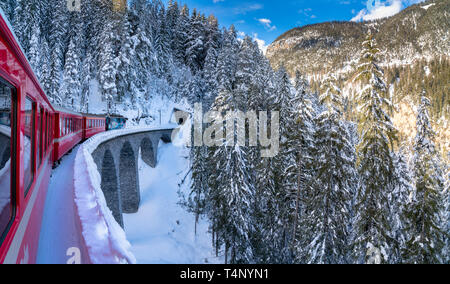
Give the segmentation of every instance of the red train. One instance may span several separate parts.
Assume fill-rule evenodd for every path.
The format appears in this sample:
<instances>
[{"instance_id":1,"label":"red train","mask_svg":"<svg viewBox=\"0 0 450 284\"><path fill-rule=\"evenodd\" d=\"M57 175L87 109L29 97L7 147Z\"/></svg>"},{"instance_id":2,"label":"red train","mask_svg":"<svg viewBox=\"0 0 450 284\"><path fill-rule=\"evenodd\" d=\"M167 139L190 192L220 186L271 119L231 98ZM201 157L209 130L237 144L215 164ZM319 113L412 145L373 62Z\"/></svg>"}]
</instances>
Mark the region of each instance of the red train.
<instances>
[{"instance_id":1,"label":"red train","mask_svg":"<svg viewBox=\"0 0 450 284\"><path fill-rule=\"evenodd\" d=\"M44 207L52 166L56 162L77 144L86 139L98 133L105 131L106 121L105 117L72 112L64 109L53 107L47 98L6 21L0 16L0 263L35 263Z\"/></svg>"}]
</instances>

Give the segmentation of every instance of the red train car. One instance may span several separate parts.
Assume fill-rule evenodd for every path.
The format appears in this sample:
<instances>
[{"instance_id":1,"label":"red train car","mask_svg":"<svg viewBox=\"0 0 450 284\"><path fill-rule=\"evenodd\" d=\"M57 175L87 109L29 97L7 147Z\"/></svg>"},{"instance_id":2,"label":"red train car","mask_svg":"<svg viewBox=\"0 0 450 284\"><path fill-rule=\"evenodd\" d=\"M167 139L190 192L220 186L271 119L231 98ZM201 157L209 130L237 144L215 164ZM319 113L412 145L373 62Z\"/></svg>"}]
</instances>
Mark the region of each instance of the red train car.
<instances>
[{"instance_id":1,"label":"red train car","mask_svg":"<svg viewBox=\"0 0 450 284\"><path fill-rule=\"evenodd\" d=\"M59 160L79 143L84 139L84 117L80 114L66 109L55 107L55 111L56 111L54 116L55 120L55 131L54 135L55 137L54 144L54 160L55 162Z\"/></svg>"},{"instance_id":2,"label":"red train car","mask_svg":"<svg viewBox=\"0 0 450 284\"><path fill-rule=\"evenodd\" d=\"M78 113L60 108L54 108L48 100L8 24L1 14L0 19L0 263L35 263L38 249L45 200L53 163L58 160L82 141L106 130L106 117ZM77 228L60 228L70 230Z\"/></svg>"},{"instance_id":3,"label":"red train car","mask_svg":"<svg viewBox=\"0 0 450 284\"><path fill-rule=\"evenodd\" d=\"M93 136L106 130L106 119L104 116L100 116L89 114L84 114L83 121L83 140L88 139Z\"/></svg>"},{"instance_id":4,"label":"red train car","mask_svg":"<svg viewBox=\"0 0 450 284\"><path fill-rule=\"evenodd\" d=\"M44 204L53 161L52 157L53 121L54 109L48 100L6 21L0 16L0 162L0 263L34 263L36 258Z\"/></svg>"}]
</instances>

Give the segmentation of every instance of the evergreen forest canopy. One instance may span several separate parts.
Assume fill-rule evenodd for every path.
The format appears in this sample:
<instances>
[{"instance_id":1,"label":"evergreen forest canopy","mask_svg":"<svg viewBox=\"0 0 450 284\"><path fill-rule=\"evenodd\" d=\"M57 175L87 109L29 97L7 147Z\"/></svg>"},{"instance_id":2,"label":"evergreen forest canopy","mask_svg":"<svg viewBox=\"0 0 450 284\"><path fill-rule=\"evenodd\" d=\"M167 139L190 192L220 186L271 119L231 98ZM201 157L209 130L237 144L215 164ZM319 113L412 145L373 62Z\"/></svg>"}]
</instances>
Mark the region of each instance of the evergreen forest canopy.
<instances>
[{"instance_id":1,"label":"evergreen forest canopy","mask_svg":"<svg viewBox=\"0 0 450 284\"><path fill-rule=\"evenodd\" d=\"M235 28L221 29L215 16L207 16L171 1L166 8L160 1L133 0L125 10L115 10L110 0L82 0L80 12L68 12L65 0L1 0L0 5L12 23L33 68L52 102L79 111L89 111L91 94L97 89L109 112L137 109L136 122L150 114L152 101L161 96L176 102L202 103L205 110L224 112L230 110L267 110L280 112L281 152L274 158L261 158L258 147L229 147L225 144L214 147L191 147L191 194L181 196L183 205L198 218L209 218L216 253L230 263L449 263L449 165L444 162L440 154L432 126L431 105L427 86L418 93L416 135L412 148L405 148L391 117L395 111L382 68L378 64L379 48L370 34L361 47L355 80L361 87L350 103L343 94L340 79L329 75L313 88L302 72L297 72L293 83L284 67L275 72L250 36L239 40ZM401 90L405 92L418 92L416 88ZM348 116L348 106L352 106L352 116Z\"/></svg>"}]
</instances>

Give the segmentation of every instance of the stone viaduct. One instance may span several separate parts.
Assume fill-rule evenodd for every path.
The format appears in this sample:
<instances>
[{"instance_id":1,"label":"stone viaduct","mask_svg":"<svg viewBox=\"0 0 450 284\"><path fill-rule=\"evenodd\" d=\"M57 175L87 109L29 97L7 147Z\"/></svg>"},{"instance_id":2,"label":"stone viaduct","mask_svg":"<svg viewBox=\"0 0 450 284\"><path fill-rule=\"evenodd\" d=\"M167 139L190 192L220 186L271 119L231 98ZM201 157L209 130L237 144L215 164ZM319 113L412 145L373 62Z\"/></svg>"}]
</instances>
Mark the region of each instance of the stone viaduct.
<instances>
[{"instance_id":1,"label":"stone viaduct","mask_svg":"<svg viewBox=\"0 0 450 284\"><path fill-rule=\"evenodd\" d=\"M101 186L107 202L107 204L117 222L123 227L123 213L130 214L138 212L140 203L140 189L138 164L140 152L143 161L151 167L155 167L157 163L157 153L159 142L170 143L171 141L172 129L161 130L145 131L116 137L106 141L99 145L92 155L100 173L101 177Z\"/></svg>"}]
</instances>

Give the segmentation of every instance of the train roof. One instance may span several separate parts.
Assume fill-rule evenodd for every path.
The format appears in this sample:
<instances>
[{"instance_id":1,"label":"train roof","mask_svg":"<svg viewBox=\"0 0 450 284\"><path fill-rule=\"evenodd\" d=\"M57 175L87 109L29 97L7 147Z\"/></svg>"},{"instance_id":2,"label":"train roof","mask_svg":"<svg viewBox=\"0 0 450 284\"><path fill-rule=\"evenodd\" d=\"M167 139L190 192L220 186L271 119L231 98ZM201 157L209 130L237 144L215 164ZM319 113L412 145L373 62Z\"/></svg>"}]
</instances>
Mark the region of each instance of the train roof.
<instances>
[{"instance_id":1,"label":"train roof","mask_svg":"<svg viewBox=\"0 0 450 284\"><path fill-rule=\"evenodd\" d=\"M54 108L56 112L68 113L69 114L83 116L83 114L66 108L59 106L53 106L53 108Z\"/></svg>"},{"instance_id":2,"label":"train roof","mask_svg":"<svg viewBox=\"0 0 450 284\"><path fill-rule=\"evenodd\" d=\"M114 118L122 118L128 120L128 118L122 115L118 114L110 114L109 117Z\"/></svg>"},{"instance_id":3,"label":"train roof","mask_svg":"<svg viewBox=\"0 0 450 284\"><path fill-rule=\"evenodd\" d=\"M103 118L106 116L104 115L95 114L85 113L78 112L59 106L54 106L55 111L57 112L66 113L70 114L75 115L86 117L92 117Z\"/></svg>"},{"instance_id":4,"label":"train roof","mask_svg":"<svg viewBox=\"0 0 450 284\"><path fill-rule=\"evenodd\" d=\"M82 113L83 116L89 117L104 118L105 118L105 115L98 114Z\"/></svg>"}]
</instances>

